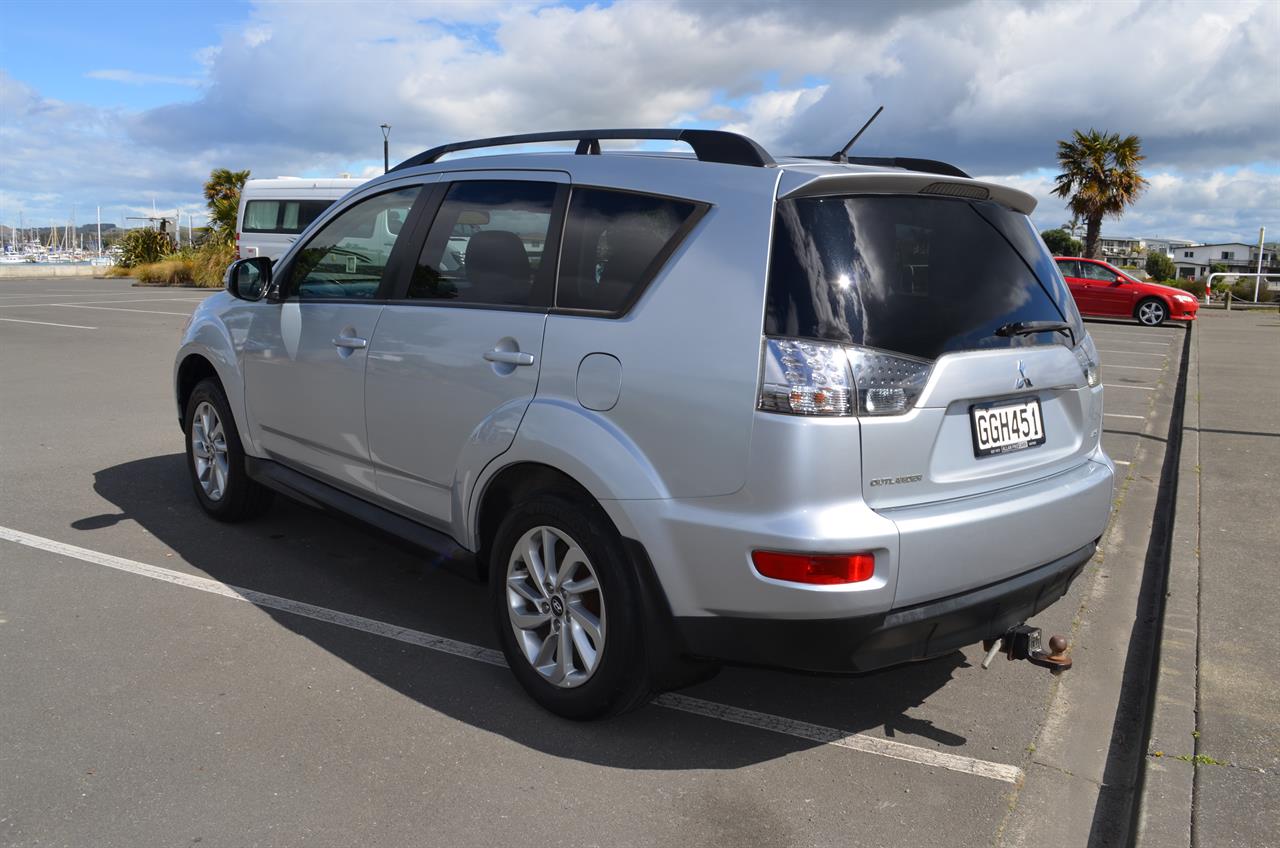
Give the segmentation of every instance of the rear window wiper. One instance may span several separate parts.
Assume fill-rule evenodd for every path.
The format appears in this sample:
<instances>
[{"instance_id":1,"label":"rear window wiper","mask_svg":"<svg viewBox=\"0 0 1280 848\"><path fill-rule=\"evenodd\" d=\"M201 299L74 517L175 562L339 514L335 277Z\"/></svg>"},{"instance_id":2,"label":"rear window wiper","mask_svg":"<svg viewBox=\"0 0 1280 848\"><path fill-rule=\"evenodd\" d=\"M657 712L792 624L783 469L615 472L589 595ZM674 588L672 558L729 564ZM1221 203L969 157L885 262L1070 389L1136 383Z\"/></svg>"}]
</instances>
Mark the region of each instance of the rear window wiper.
<instances>
[{"instance_id":1,"label":"rear window wiper","mask_svg":"<svg viewBox=\"0 0 1280 848\"><path fill-rule=\"evenodd\" d=\"M1008 323L1001 326L995 331L995 335L1003 337L1009 337L1034 334L1044 332L1065 332L1071 340L1073 347L1076 342L1074 331L1070 323L1062 321L1043 320L1041 321L1024 321Z\"/></svg>"}]
</instances>

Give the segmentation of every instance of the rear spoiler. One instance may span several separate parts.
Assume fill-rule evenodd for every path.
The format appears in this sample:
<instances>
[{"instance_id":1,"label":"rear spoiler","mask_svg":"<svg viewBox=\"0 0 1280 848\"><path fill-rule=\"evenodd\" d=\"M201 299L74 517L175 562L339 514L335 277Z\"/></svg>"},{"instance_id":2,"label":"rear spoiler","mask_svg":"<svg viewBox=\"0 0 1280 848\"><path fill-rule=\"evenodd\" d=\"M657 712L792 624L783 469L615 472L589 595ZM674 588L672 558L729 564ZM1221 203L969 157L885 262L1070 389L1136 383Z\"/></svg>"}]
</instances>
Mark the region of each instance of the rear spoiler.
<instances>
[{"instance_id":1,"label":"rear spoiler","mask_svg":"<svg viewBox=\"0 0 1280 848\"><path fill-rule=\"evenodd\" d=\"M1038 204L1036 198L1028 193L1006 186L969 178L946 176L935 173L879 171L815 172L801 167L784 169L780 179L777 196L779 200L803 197L849 194L921 194L991 200L1022 214L1030 214Z\"/></svg>"}]
</instances>

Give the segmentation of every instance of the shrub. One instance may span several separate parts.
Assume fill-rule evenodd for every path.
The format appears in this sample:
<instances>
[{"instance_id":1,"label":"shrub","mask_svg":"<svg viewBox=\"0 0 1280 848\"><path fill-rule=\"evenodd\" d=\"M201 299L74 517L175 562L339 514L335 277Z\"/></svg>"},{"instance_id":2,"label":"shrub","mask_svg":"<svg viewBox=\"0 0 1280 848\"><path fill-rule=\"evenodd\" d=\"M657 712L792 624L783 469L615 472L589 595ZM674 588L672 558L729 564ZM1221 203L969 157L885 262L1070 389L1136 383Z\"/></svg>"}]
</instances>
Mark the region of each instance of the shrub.
<instances>
[{"instance_id":1,"label":"shrub","mask_svg":"<svg viewBox=\"0 0 1280 848\"><path fill-rule=\"evenodd\" d=\"M222 286L224 273L227 267L234 259L235 245L211 240L190 253L194 267L194 281L197 286L215 288Z\"/></svg>"},{"instance_id":2,"label":"shrub","mask_svg":"<svg viewBox=\"0 0 1280 848\"><path fill-rule=\"evenodd\" d=\"M173 245L168 235L148 228L138 228L127 231L120 241L121 252L119 264L126 268L157 262L174 251Z\"/></svg>"},{"instance_id":3,"label":"shrub","mask_svg":"<svg viewBox=\"0 0 1280 848\"><path fill-rule=\"evenodd\" d=\"M1161 253L1149 253L1145 265L1146 272L1154 279L1162 281L1176 279L1176 266L1172 259Z\"/></svg>"},{"instance_id":4,"label":"shrub","mask_svg":"<svg viewBox=\"0 0 1280 848\"><path fill-rule=\"evenodd\" d=\"M1081 242L1075 239L1064 228L1042 231L1041 236L1052 253L1056 255L1077 256L1082 255L1083 246Z\"/></svg>"},{"instance_id":5,"label":"shrub","mask_svg":"<svg viewBox=\"0 0 1280 848\"><path fill-rule=\"evenodd\" d=\"M194 264L189 258L172 258L163 261L141 265L134 268L133 275L140 283L154 285L178 285L191 283L194 279Z\"/></svg>"},{"instance_id":6,"label":"shrub","mask_svg":"<svg viewBox=\"0 0 1280 848\"><path fill-rule=\"evenodd\" d=\"M1234 299L1253 302L1256 278L1241 278L1229 287ZM1276 301L1276 293L1269 290L1265 281L1257 287L1258 293L1258 302L1267 303Z\"/></svg>"}]
</instances>

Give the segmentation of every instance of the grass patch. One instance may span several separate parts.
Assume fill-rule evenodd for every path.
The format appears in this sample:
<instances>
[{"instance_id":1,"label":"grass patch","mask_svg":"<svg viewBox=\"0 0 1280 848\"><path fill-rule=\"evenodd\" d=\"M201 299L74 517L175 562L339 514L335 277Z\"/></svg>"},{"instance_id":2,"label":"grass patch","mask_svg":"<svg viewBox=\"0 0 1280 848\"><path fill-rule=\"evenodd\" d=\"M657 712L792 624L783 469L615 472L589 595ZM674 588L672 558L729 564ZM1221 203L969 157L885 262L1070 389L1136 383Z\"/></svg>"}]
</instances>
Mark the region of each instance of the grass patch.
<instances>
[{"instance_id":1,"label":"grass patch","mask_svg":"<svg viewBox=\"0 0 1280 848\"><path fill-rule=\"evenodd\" d=\"M136 277L141 285L163 286L185 285L209 288L218 288L222 286L225 269L234 259L234 249L231 245L219 244L205 244L198 248L181 251L157 262L137 266L131 269L126 269L123 275Z\"/></svg>"}]
</instances>

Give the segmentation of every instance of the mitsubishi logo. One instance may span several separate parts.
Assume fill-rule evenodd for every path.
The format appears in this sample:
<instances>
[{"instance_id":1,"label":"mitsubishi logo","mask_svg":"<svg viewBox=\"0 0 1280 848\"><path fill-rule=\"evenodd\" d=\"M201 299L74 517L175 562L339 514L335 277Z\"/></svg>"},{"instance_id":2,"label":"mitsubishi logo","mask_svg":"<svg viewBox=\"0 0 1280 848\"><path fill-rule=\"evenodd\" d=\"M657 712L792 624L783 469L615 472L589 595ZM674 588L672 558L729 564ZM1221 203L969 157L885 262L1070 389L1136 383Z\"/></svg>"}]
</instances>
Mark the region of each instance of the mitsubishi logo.
<instances>
[{"instance_id":1,"label":"mitsubishi logo","mask_svg":"<svg viewBox=\"0 0 1280 848\"><path fill-rule=\"evenodd\" d=\"M1024 366L1024 362L1018 359L1017 368L1019 376L1015 383L1015 389L1033 388L1033 383L1027 375Z\"/></svg>"}]
</instances>

